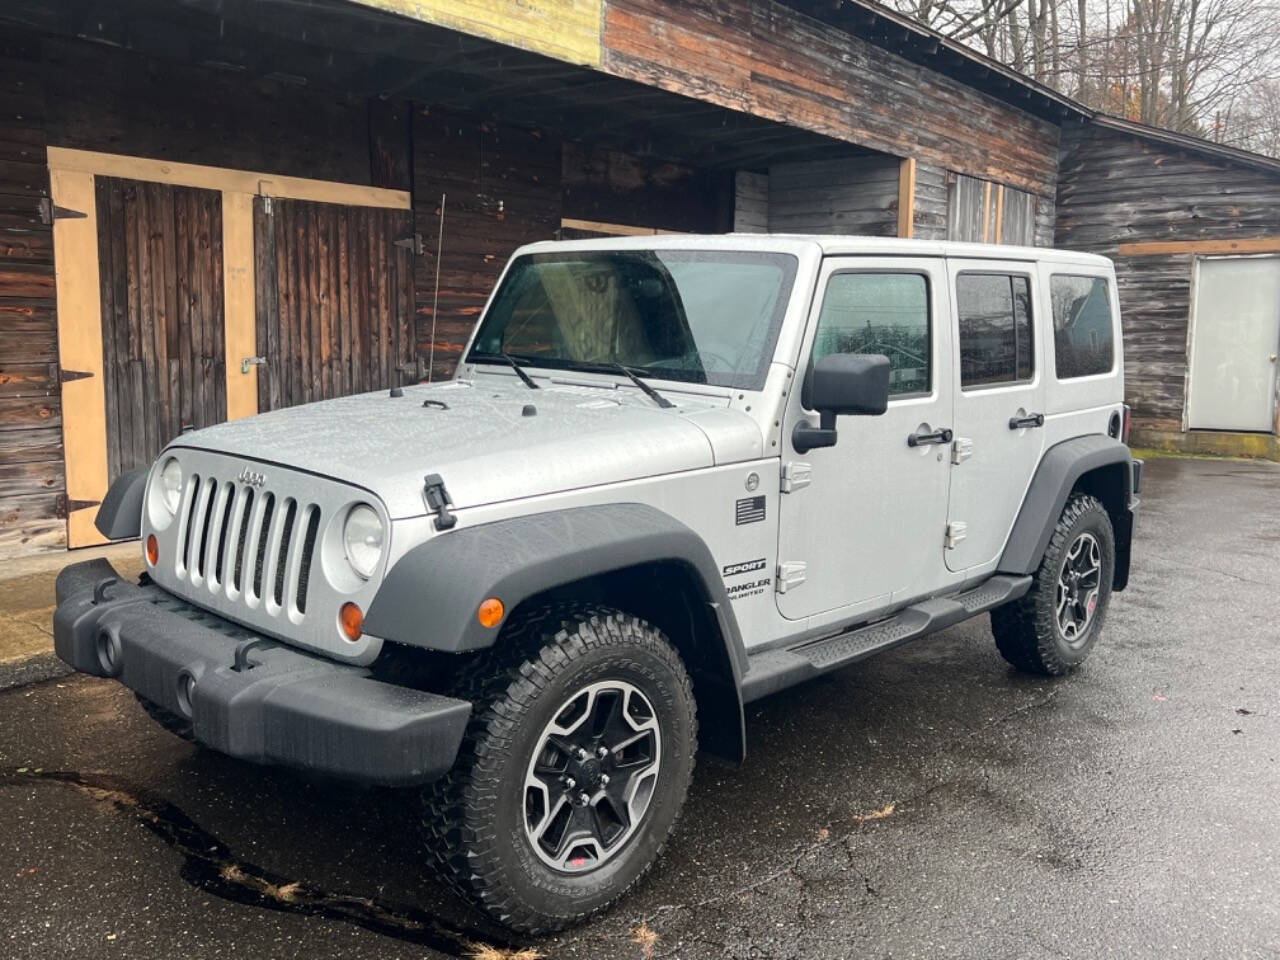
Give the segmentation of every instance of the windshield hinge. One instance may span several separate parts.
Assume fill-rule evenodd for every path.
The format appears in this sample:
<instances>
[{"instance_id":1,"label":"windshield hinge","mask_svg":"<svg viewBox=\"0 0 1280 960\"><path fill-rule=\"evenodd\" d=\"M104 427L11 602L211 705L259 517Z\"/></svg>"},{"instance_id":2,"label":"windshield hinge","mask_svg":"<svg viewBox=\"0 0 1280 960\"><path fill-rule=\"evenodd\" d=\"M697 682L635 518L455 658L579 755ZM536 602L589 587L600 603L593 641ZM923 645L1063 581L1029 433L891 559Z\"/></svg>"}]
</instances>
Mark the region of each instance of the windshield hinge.
<instances>
[{"instance_id":1,"label":"windshield hinge","mask_svg":"<svg viewBox=\"0 0 1280 960\"><path fill-rule=\"evenodd\" d=\"M437 474L432 474L424 477L424 497L427 505L436 515L434 522L435 529L439 531L451 529L457 524L457 517L448 510L452 502L441 476Z\"/></svg>"}]
</instances>

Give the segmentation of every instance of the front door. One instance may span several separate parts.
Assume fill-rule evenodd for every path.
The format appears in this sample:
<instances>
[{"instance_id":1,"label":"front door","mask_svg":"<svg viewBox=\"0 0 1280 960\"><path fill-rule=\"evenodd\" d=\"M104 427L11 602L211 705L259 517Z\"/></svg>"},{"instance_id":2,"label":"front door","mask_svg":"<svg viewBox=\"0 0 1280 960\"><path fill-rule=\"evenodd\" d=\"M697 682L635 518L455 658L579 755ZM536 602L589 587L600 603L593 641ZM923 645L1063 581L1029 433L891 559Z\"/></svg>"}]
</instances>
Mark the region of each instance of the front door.
<instances>
[{"instance_id":1,"label":"front door","mask_svg":"<svg viewBox=\"0 0 1280 960\"><path fill-rule=\"evenodd\" d=\"M891 362L890 401L885 415L838 417L838 444L797 455L786 439L782 460L786 475L780 509L779 558L780 566L778 608L791 621L820 615L829 620L847 619L931 592L946 578L938 552L943 533L950 449L942 439L951 419L950 341L946 272L941 258L828 258L822 272L797 375L801 380L811 361L833 352L886 354ZM816 414L804 408L803 390L794 390L788 402L783 436L789 438L799 418L816 423Z\"/></svg>"},{"instance_id":2,"label":"front door","mask_svg":"<svg viewBox=\"0 0 1280 960\"><path fill-rule=\"evenodd\" d=\"M957 360L950 372L955 384L955 431L946 538L942 546L948 570L959 572L994 564L1001 553L1043 449L1044 386L1041 372L1043 347L1035 332L1039 298L1034 264L993 265L990 261L949 260Z\"/></svg>"},{"instance_id":3,"label":"front door","mask_svg":"<svg viewBox=\"0 0 1280 960\"><path fill-rule=\"evenodd\" d=\"M1203 259L1197 263L1195 310L1191 349L1188 421L1189 428L1267 432L1274 430L1277 352L1280 347L1280 257L1232 257Z\"/></svg>"}]
</instances>

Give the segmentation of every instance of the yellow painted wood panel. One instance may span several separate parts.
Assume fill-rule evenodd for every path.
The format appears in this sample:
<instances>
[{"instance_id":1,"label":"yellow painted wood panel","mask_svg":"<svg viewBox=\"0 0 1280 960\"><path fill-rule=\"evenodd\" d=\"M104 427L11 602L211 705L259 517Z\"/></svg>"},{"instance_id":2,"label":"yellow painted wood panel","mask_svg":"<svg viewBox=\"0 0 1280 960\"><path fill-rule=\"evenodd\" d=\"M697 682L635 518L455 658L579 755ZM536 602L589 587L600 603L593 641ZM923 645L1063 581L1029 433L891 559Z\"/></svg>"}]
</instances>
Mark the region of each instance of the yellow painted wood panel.
<instances>
[{"instance_id":1,"label":"yellow painted wood panel","mask_svg":"<svg viewBox=\"0 0 1280 960\"><path fill-rule=\"evenodd\" d=\"M1272 236L1229 240L1204 240L1140 242L1121 244L1117 247L1117 253L1122 256L1193 255L1266 254L1280 252L1280 236Z\"/></svg>"},{"instance_id":2,"label":"yellow painted wood panel","mask_svg":"<svg viewBox=\"0 0 1280 960\"><path fill-rule=\"evenodd\" d=\"M898 236L902 238L909 238L913 237L914 222L914 200L916 188L916 162L914 158L906 158L901 161L898 206Z\"/></svg>"},{"instance_id":3,"label":"yellow painted wood panel","mask_svg":"<svg viewBox=\"0 0 1280 960\"><path fill-rule=\"evenodd\" d=\"M363 5L546 55L570 63L599 67L602 62L601 42L604 0L355 0Z\"/></svg>"},{"instance_id":4,"label":"yellow painted wood panel","mask_svg":"<svg viewBox=\"0 0 1280 960\"><path fill-rule=\"evenodd\" d=\"M245 194L331 203L408 210L411 206L410 194L405 191L260 173L58 147L48 147L50 169L124 178Z\"/></svg>"},{"instance_id":5,"label":"yellow painted wood panel","mask_svg":"<svg viewBox=\"0 0 1280 960\"><path fill-rule=\"evenodd\" d=\"M51 194L54 205L84 213L85 217L56 219L54 226L55 268L60 365L62 369L89 372L93 376L64 383L61 388L67 495L68 500L102 500L108 487L108 468L96 206L95 177L89 172L52 169ZM74 548L107 542L92 524L98 508L92 507L68 513L68 545Z\"/></svg>"},{"instance_id":6,"label":"yellow painted wood panel","mask_svg":"<svg viewBox=\"0 0 1280 960\"><path fill-rule=\"evenodd\" d=\"M258 366L251 365L246 374L242 369L242 359L257 355L254 237L254 198L242 193L224 192L222 196L225 355L227 418L233 420L258 414Z\"/></svg>"}]
</instances>

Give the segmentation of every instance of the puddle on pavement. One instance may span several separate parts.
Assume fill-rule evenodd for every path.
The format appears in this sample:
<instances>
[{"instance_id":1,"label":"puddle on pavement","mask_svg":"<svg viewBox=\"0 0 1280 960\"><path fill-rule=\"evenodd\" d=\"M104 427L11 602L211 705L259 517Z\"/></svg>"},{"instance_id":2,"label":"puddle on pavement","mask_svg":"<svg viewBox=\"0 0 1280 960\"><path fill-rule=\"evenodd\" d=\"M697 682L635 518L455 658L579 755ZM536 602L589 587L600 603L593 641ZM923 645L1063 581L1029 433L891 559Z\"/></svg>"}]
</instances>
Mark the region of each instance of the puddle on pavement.
<instances>
[{"instance_id":1,"label":"puddle on pavement","mask_svg":"<svg viewBox=\"0 0 1280 960\"><path fill-rule=\"evenodd\" d=\"M110 775L44 770L34 767L0 768L0 786L19 783L61 785L131 816L185 857L179 874L188 883L205 892L236 903L346 922L454 957L539 956L516 943L452 925L418 908L355 894L323 890L305 881L289 879L237 858L231 849L197 824L174 804L141 791Z\"/></svg>"}]
</instances>

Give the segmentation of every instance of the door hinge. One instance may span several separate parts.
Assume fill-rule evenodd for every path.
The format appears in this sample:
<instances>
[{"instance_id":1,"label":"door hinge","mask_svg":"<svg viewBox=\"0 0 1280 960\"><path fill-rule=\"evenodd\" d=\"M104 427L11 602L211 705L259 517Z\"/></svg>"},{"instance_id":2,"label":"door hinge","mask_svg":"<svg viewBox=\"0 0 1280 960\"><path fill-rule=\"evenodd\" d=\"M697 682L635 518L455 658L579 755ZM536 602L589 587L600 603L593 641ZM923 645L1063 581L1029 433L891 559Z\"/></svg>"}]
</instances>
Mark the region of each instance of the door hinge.
<instances>
[{"instance_id":1,"label":"door hinge","mask_svg":"<svg viewBox=\"0 0 1280 960\"><path fill-rule=\"evenodd\" d=\"M415 233L410 236L398 239L393 241L393 245L401 248L408 249L412 254L420 256L424 254L425 249L422 237L420 233Z\"/></svg>"},{"instance_id":2,"label":"door hinge","mask_svg":"<svg viewBox=\"0 0 1280 960\"><path fill-rule=\"evenodd\" d=\"M55 516L62 519L67 518L70 513L100 505L102 501L96 500L69 499L65 494L59 494L55 502L54 508Z\"/></svg>"},{"instance_id":3,"label":"door hinge","mask_svg":"<svg viewBox=\"0 0 1280 960\"><path fill-rule=\"evenodd\" d=\"M957 465L962 463L971 457L973 452L973 440L969 438L955 438L952 444L951 463Z\"/></svg>"},{"instance_id":4,"label":"door hinge","mask_svg":"<svg viewBox=\"0 0 1280 960\"><path fill-rule=\"evenodd\" d=\"M41 222L45 225L49 225L60 219L72 219L87 218L86 213L55 205L50 198L44 197L39 201L39 214Z\"/></svg>"},{"instance_id":5,"label":"door hinge","mask_svg":"<svg viewBox=\"0 0 1280 960\"><path fill-rule=\"evenodd\" d=\"M803 583L806 579L807 563L802 561L786 561L779 563L777 568L776 583L776 591L780 594L785 594L791 589Z\"/></svg>"},{"instance_id":6,"label":"door hinge","mask_svg":"<svg viewBox=\"0 0 1280 960\"><path fill-rule=\"evenodd\" d=\"M946 526L945 543L945 549L954 549L967 537L967 523L962 521L952 521Z\"/></svg>"},{"instance_id":7,"label":"door hinge","mask_svg":"<svg viewBox=\"0 0 1280 960\"><path fill-rule=\"evenodd\" d=\"M781 492L790 493L808 486L811 482L812 467L810 463L799 461L794 461L784 464L781 473Z\"/></svg>"},{"instance_id":8,"label":"door hinge","mask_svg":"<svg viewBox=\"0 0 1280 960\"><path fill-rule=\"evenodd\" d=\"M95 375L89 371L69 370L64 368L59 370L59 382L64 383L91 377Z\"/></svg>"}]
</instances>

